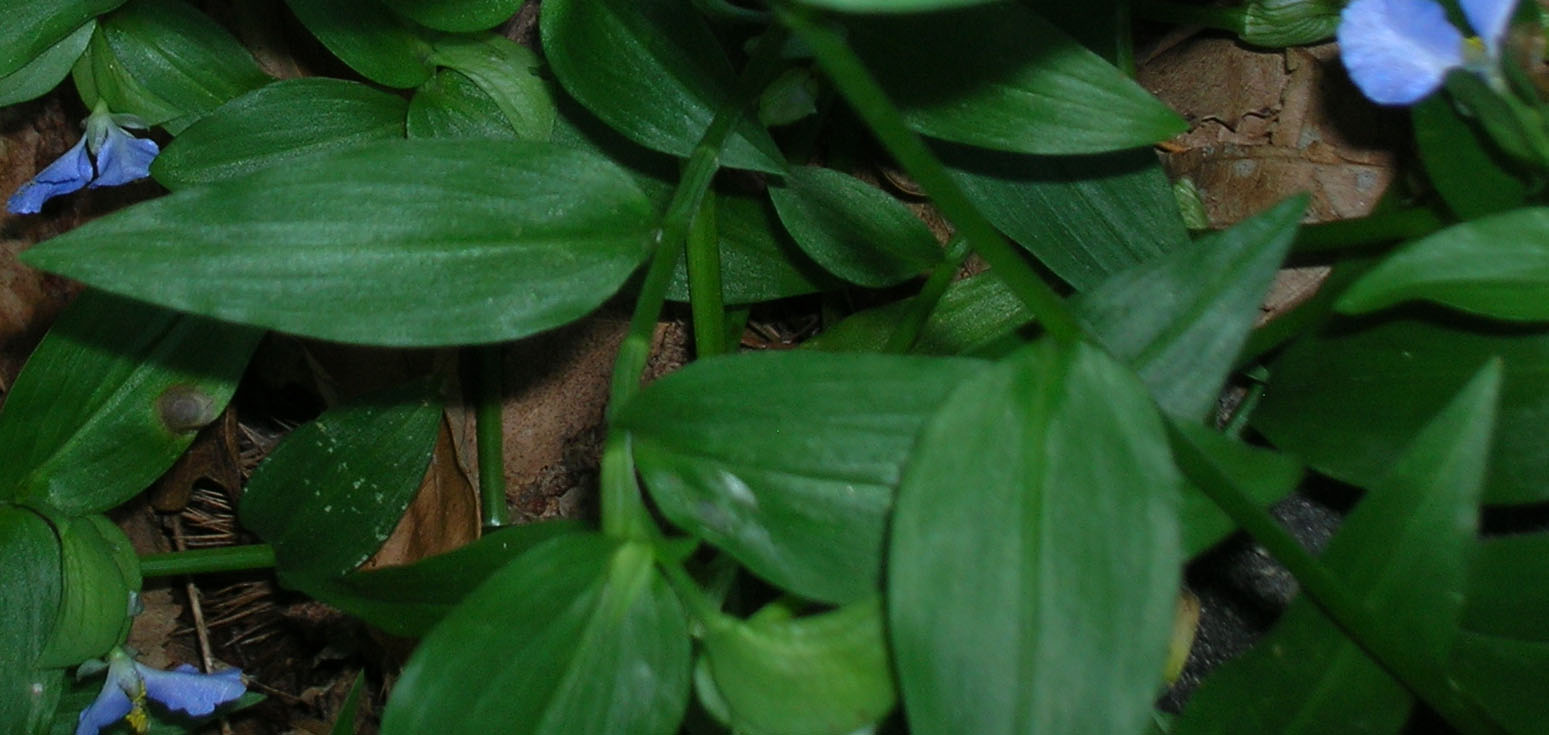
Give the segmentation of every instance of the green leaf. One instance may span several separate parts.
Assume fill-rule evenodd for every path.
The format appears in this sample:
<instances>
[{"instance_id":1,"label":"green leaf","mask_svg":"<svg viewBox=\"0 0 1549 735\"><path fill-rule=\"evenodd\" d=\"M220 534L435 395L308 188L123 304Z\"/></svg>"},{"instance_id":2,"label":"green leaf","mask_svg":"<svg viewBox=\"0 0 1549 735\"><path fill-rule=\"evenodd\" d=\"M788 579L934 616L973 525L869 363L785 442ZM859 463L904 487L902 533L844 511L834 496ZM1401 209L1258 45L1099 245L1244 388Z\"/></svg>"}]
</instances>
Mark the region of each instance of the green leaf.
<instances>
[{"instance_id":1,"label":"green leaf","mask_svg":"<svg viewBox=\"0 0 1549 735\"><path fill-rule=\"evenodd\" d=\"M270 82L249 53L219 25L183 1L174 0L139 0L100 20L97 32L103 43L93 48L94 88L114 112L138 114L150 125L165 124L174 135L189 123L243 93ZM155 102L148 105L138 99L141 93Z\"/></svg>"},{"instance_id":2,"label":"green leaf","mask_svg":"<svg viewBox=\"0 0 1549 735\"><path fill-rule=\"evenodd\" d=\"M1250 0L1241 8L1242 24L1239 35L1246 43L1267 47L1283 47L1321 43L1334 38L1340 19L1340 14L1348 0Z\"/></svg>"},{"instance_id":3,"label":"green leaf","mask_svg":"<svg viewBox=\"0 0 1549 735\"><path fill-rule=\"evenodd\" d=\"M1539 732L1549 714L1549 643L1502 638L1466 631L1459 636L1453 654L1451 675L1461 688L1482 705L1496 721L1514 733L1528 734Z\"/></svg>"},{"instance_id":4,"label":"green leaf","mask_svg":"<svg viewBox=\"0 0 1549 735\"><path fill-rule=\"evenodd\" d=\"M511 18L523 4L524 0L384 0L384 4L401 15L427 27L450 32L466 32L486 30L494 27Z\"/></svg>"},{"instance_id":5,"label":"green leaf","mask_svg":"<svg viewBox=\"0 0 1549 735\"><path fill-rule=\"evenodd\" d=\"M60 594L57 613L42 650L36 658L39 668L73 666L89 658L102 657L114 646L122 643L128 632L134 604L132 595L137 594L141 586L137 557L127 536L103 515L92 515L69 518L57 518L53 520L60 544Z\"/></svg>"},{"instance_id":6,"label":"green leaf","mask_svg":"<svg viewBox=\"0 0 1549 735\"><path fill-rule=\"evenodd\" d=\"M613 427L630 432L636 464L658 508L670 521L728 552L755 573L785 590L813 599L842 603L866 598L877 591L885 523L901 468L924 421L956 383L984 366L976 361L807 352L772 352L700 360L650 385L619 411Z\"/></svg>"},{"instance_id":7,"label":"green leaf","mask_svg":"<svg viewBox=\"0 0 1549 735\"><path fill-rule=\"evenodd\" d=\"M393 88L412 88L428 80L435 68L428 60L432 49L422 30L400 19L376 0L286 0L287 5L314 36L342 61L371 81Z\"/></svg>"},{"instance_id":8,"label":"green leaf","mask_svg":"<svg viewBox=\"0 0 1549 735\"><path fill-rule=\"evenodd\" d=\"M401 346L449 345L513 339L567 323L591 311L619 288L643 257L655 217L650 204L625 173L603 158L564 146L518 141L415 140L386 142L307 158L231 181L177 192L94 221L26 252L28 263L154 303L234 321L338 341Z\"/></svg>"},{"instance_id":9,"label":"green leaf","mask_svg":"<svg viewBox=\"0 0 1549 735\"><path fill-rule=\"evenodd\" d=\"M1188 244L1189 238L1167 180L1153 151L1146 149L1082 156L1040 156L1018 155L954 146L939 146L955 180L994 225L1038 257L1039 261L1079 291L1090 288L1109 276Z\"/></svg>"},{"instance_id":10,"label":"green leaf","mask_svg":"<svg viewBox=\"0 0 1549 735\"><path fill-rule=\"evenodd\" d=\"M173 464L203 424L216 418L231 396L261 333L169 311L89 290L70 305L36 349L10 391L0 415L0 499L12 499L73 515L105 511L135 496Z\"/></svg>"},{"instance_id":11,"label":"green leaf","mask_svg":"<svg viewBox=\"0 0 1549 735\"><path fill-rule=\"evenodd\" d=\"M44 95L64 80L77 60L85 50L96 28L96 20L89 20L77 29L55 43L25 65L5 75L0 77L0 106L6 106L30 100Z\"/></svg>"},{"instance_id":12,"label":"green leaf","mask_svg":"<svg viewBox=\"0 0 1549 735\"><path fill-rule=\"evenodd\" d=\"M768 193L787 231L806 254L830 272L853 283L870 287L886 287L914 277L942 259L942 249L929 229L899 201L884 192L847 174L821 167L805 166L791 168L782 185L772 186Z\"/></svg>"},{"instance_id":13,"label":"green leaf","mask_svg":"<svg viewBox=\"0 0 1549 735\"><path fill-rule=\"evenodd\" d=\"M914 733L1138 733L1151 718L1151 703L1160 684L1172 628L1181 564L1176 517L1178 480L1161 420L1139 380L1099 350L1087 345L1059 346L1045 339L958 386L928 422L905 469L892 524L888 560L888 623L902 697Z\"/></svg>"},{"instance_id":14,"label":"green leaf","mask_svg":"<svg viewBox=\"0 0 1549 735\"><path fill-rule=\"evenodd\" d=\"M1373 311L1409 300L1422 299L1490 317L1526 321L1549 321L1549 208L1538 207L1515 210L1455 225L1398 249L1367 272L1341 295L1335 307L1346 314Z\"/></svg>"},{"instance_id":15,"label":"green leaf","mask_svg":"<svg viewBox=\"0 0 1549 735\"><path fill-rule=\"evenodd\" d=\"M1527 192L1524 184L1503 168L1492 152L1493 143L1454 107L1453 102L1444 95L1433 95L1412 106L1411 112L1417 150L1428 177L1447 206L1462 219L1471 219L1512 209L1524 202Z\"/></svg>"},{"instance_id":16,"label":"green leaf","mask_svg":"<svg viewBox=\"0 0 1549 735\"><path fill-rule=\"evenodd\" d=\"M1302 465L1287 455L1242 443L1197 423L1171 421L1168 426L1176 461L1186 480L1196 486L1205 484L1218 478L1227 482L1239 493L1265 506L1283 499L1296 489L1303 475ZM1192 558L1208 549L1236 530L1236 525L1197 487L1185 487L1179 513L1185 556Z\"/></svg>"},{"instance_id":17,"label":"green leaf","mask_svg":"<svg viewBox=\"0 0 1549 735\"><path fill-rule=\"evenodd\" d=\"M358 83L320 77L278 81L236 98L181 132L153 162L150 172L169 190L237 178L257 170L286 163L303 156L379 140L404 138L404 119L408 105L401 98Z\"/></svg>"},{"instance_id":18,"label":"green leaf","mask_svg":"<svg viewBox=\"0 0 1549 735\"><path fill-rule=\"evenodd\" d=\"M549 65L568 93L613 128L642 146L686 158L697 144L717 109L730 100L735 76L714 35L685 0L547 0L540 17L542 43ZM783 157L765 130L745 116L729 137L719 159L724 165L773 173L783 172Z\"/></svg>"},{"instance_id":19,"label":"green leaf","mask_svg":"<svg viewBox=\"0 0 1549 735\"><path fill-rule=\"evenodd\" d=\"M764 197L716 193L717 234L719 242L723 299L727 305L749 304L840 288L843 284L825 272L805 255L785 231L772 204ZM685 264L680 260L669 288L668 298L678 301L689 301Z\"/></svg>"},{"instance_id":20,"label":"green leaf","mask_svg":"<svg viewBox=\"0 0 1549 735\"><path fill-rule=\"evenodd\" d=\"M55 0L51 2L13 2L6 5L6 22L0 25L0 76L9 75L46 53L52 47L94 18L123 4L125 0Z\"/></svg>"},{"instance_id":21,"label":"green leaf","mask_svg":"<svg viewBox=\"0 0 1549 735\"><path fill-rule=\"evenodd\" d=\"M0 732L4 735L32 735L38 724L48 720L58 695L58 676L38 669L35 663L52 629L60 605L62 573L60 543L53 529L38 515L20 507L0 503L0 558L5 559L5 574L0 575L0 651L5 651L5 665L0 667ZM42 686L46 680L53 680L54 686Z\"/></svg>"},{"instance_id":22,"label":"green leaf","mask_svg":"<svg viewBox=\"0 0 1549 735\"><path fill-rule=\"evenodd\" d=\"M460 72L443 68L416 90L409 103L406 125L409 138L475 138L516 139L516 133L500 108L474 81Z\"/></svg>"},{"instance_id":23,"label":"green leaf","mask_svg":"<svg viewBox=\"0 0 1549 735\"><path fill-rule=\"evenodd\" d=\"M441 405L424 381L369 396L332 409L290 433L254 472L240 504L240 523L273 546L281 575L287 577L334 577L346 574L370 557L385 541L420 488L440 425Z\"/></svg>"},{"instance_id":24,"label":"green leaf","mask_svg":"<svg viewBox=\"0 0 1549 735\"><path fill-rule=\"evenodd\" d=\"M916 131L939 139L1000 150L1036 154L1074 154L1097 153L1149 145L1186 131L1187 123L1119 70L1028 9L1016 3L996 3L948 13L871 17L850 22L852 44Z\"/></svg>"},{"instance_id":25,"label":"green leaf","mask_svg":"<svg viewBox=\"0 0 1549 735\"><path fill-rule=\"evenodd\" d=\"M560 536L533 548L490 577L424 639L404 669L383 716L382 735L484 735L488 733L571 735L614 733L653 735L675 732L688 702L690 669L690 638L682 605L655 570L649 546L620 543L597 534Z\"/></svg>"},{"instance_id":26,"label":"green leaf","mask_svg":"<svg viewBox=\"0 0 1549 735\"><path fill-rule=\"evenodd\" d=\"M896 697L882 625L882 610L875 596L825 613L791 619L776 607L767 608L745 622L723 617L711 622L703 639L704 655L716 691L726 703L730 724L736 731L753 735L768 733L802 734L853 733L879 720L894 708Z\"/></svg>"},{"instance_id":27,"label":"green leaf","mask_svg":"<svg viewBox=\"0 0 1549 735\"><path fill-rule=\"evenodd\" d=\"M578 521L558 520L503 528L461 548L407 565L347 574L337 579L314 575L286 575L287 584L392 635L413 638L424 636L474 589L493 573L530 548L557 536L578 533L584 528Z\"/></svg>"},{"instance_id":28,"label":"green leaf","mask_svg":"<svg viewBox=\"0 0 1549 735\"><path fill-rule=\"evenodd\" d=\"M439 39L435 43L431 62L460 71L478 85L500 109L519 139L549 140L557 118L556 103L548 82L538 74L540 61L532 51L501 36L485 34L477 38L455 37Z\"/></svg>"},{"instance_id":29,"label":"green leaf","mask_svg":"<svg viewBox=\"0 0 1549 735\"><path fill-rule=\"evenodd\" d=\"M1077 317L1095 339L1140 376L1166 415L1197 420L1213 409L1218 393L1250 331L1260 316L1260 305L1289 249L1307 200L1298 195L1255 217L1162 257L1108 278L1092 290L1073 298L1071 305Z\"/></svg>"},{"instance_id":30,"label":"green leaf","mask_svg":"<svg viewBox=\"0 0 1549 735\"><path fill-rule=\"evenodd\" d=\"M1501 364L1492 360L1427 424L1386 475L1344 522L1320 559L1383 623L1405 632L1407 653L1421 663L1443 666L1456 634L1501 381ZM1249 652L1214 671L1194 695L1175 734L1253 732L1312 733L1395 733L1408 716L1412 695L1330 621L1314 603L1300 598L1290 607L1273 630Z\"/></svg>"},{"instance_id":31,"label":"green leaf","mask_svg":"<svg viewBox=\"0 0 1549 735\"><path fill-rule=\"evenodd\" d=\"M359 702L365 679L365 671L358 672L352 685L343 703L338 711L334 725L330 731L330 735L353 735L356 731L356 719Z\"/></svg>"},{"instance_id":32,"label":"green leaf","mask_svg":"<svg viewBox=\"0 0 1549 735\"><path fill-rule=\"evenodd\" d=\"M898 13L923 12L971 6L994 1L992 0L798 0L801 4L843 12L864 13Z\"/></svg>"},{"instance_id":33,"label":"green leaf","mask_svg":"<svg viewBox=\"0 0 1549 735\"><path fill-rule=\"evenodd\" d=\"M1549 533L1533 533L1483 538L1478 542L1474 555L1462 624L1465 629L1480 634L1514 639L1549 643L1549 632L1542 623L1549 615L1549 549Z\"/></svg>"},{"instance_id":34,"label":"green leaf","mask_svg":"<svg viewBox=\"0 0 1549 735\"><path fill-rule=\"evenodd\" d=\"M1475 366L1496 355L1505 361L1505 377L1484 497L1489 505L1549 501L1549 448L1543 443L1544 416L1549 415L1549 329L1459 322L1447 314L1391 314L1379 318L1336 322L1291 344L1270 366L1270 383L1250 423L1278 448L1301 459L1320 472L1349 483L1369 487L1384 474L1430 416L1439 411L1471 376Z\"/></svg>"}]
</instances>

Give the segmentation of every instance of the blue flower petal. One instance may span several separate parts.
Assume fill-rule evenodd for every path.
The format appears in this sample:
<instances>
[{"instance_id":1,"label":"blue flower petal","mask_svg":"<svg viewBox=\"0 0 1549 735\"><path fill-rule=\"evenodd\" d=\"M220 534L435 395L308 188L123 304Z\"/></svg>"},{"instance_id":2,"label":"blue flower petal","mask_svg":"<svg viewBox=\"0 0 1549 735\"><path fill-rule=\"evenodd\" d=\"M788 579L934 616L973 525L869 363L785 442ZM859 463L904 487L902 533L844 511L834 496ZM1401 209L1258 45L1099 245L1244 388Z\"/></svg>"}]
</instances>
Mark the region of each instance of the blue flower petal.
<instances>
[{"instance_id":1,"label":"blue flower petal","mask_svg":"<svg viewBox=\"0 0 1549 735\"><path fill-rule=\"evenodd\" d=\"M1466 18L1492 55L1498 54L1500 44L1516 6L1516 0L1460 0L1460 4Z\"/></svg>"},{"instance_id":2,"label":"blue flower petal","mask_svg":"<svg viewBox=\"0 0 1549 735\"><path fill-rule=\"evenodd\" d=\"M93 171L91 162L86 150L86 139L84 136L76 145L21 187L7 200L6 210L13 214L34 214L39 212L44 202L53 197L73 192L85 187L92 178Z\"/></svg>"},{"instance_id":3,"label":"blue flower petal","mask_svg":"<svg viewBox=\"0 0 1549 735\"><path fill-rule=\"evenodd\" d=\"M1430 0L1356 0L1343 11L1338 32L1342 58L1351 78L1367 97L1380 104L1411 104L1435 91L1442 83L1448 71L1464 64L1463 36L1448 20L1441 6Z\"/></svg>"},{"instance_id":4,"label":"blue flower petal","mask_svg":"<svg viewBox=\"0 0 1549 735\"><path fill-rule=\"evenodd\" d=\"M80 713L75 735L97 735L101 729L109 726L126 716L132 710L132 702L118 679L110 673L100 692L93 702Z\"/></svg>"},{"instance_id":5,"label":"blue flower petal","mask_svg":"<svg viewBox=\"0 0 1549 735\"><path fill-rule=\"evenodd\" d=\"M172 671L163 671L138 664L134 664L144 684L148 698L164 705L170 709L182 711L195 716L211 714L217 706L237 699L246 691L239 669L229 669L211 674L198 673L193 667L186 665L180 666Z\"/></svg>"},{"instance_id":6,"label":"blue flower petal","mask_svg":"<svg viewBox=\"0 0 1549 735\"><path fill-rule=\"evenodd\" d=\"M149 176L149 166L159 152L159 146L152 140L134 137L115 125L109 125L106 130L106 135L97 152L96 165L98 176L90 185L91 188L120 185Z\"/></svg>"}]
</instances>

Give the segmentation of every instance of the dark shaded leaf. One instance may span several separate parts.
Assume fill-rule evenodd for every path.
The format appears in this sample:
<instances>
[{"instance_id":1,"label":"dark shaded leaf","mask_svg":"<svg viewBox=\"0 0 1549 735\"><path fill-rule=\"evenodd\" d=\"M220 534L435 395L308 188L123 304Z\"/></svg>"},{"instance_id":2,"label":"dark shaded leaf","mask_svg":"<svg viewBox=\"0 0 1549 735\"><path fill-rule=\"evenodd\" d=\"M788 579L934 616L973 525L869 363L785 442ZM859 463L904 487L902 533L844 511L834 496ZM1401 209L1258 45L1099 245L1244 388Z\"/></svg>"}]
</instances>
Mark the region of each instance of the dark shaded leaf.
<instances>
[{"instance_id":1,"label":"dark shaded leaf","mask_svg":"<svg viewBox=\"0 0 1549 735\"><path fill-rule=\"evenodd\" d=\"M376 0L286 0L286 4L321 43L353 69L370 80L389 87L410 88L426 82L435 68L428 61L431 49L423 31L400 19Z\"/></svg>"},{"instance_id":2,"label":"dark shaded leaf","mask_svg":"<svg viewBox=\"0 0 1549 735\"><path fill-rule=\"evenodd\" d=\"M942 259L942 250L931 231L898 200L851 176L828 168L801 166L790 169L783 185L770 187L770 198L790 236L811 258L832 273L853 283L871 287L884 287L915 277Z\"/></svg>"}]
</instances>

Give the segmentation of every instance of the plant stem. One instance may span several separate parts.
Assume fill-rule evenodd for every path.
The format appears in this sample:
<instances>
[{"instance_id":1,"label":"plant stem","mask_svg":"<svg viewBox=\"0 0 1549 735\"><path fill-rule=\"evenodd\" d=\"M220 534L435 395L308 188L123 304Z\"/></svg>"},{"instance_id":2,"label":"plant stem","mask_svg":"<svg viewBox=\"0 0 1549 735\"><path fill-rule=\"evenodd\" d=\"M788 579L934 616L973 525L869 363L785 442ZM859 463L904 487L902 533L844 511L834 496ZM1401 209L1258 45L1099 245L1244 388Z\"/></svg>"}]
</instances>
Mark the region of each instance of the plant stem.
<instances>
[{"instance_id":1,"label":"plant stem","mask_svg":"<svg viewBox=\"0 0 1549 735\"><path fill-rule=\"evenodd\" d=\"M1240 9L1188 4L1163 0L1136 0L1132 6L1134 15L1148 20L1165 23L1202 26L1240 34L1243 28L1243 14Z\"/></svg>"},{"instance_id":2,"label":"plant stem","mask_svg":"<svg viewBox=\"0 0 1549 735\"><path fill-rule=\"evenodd\" d=\"M912 300L907 318L889 337L882 351L886 353L898 354L907 353L918 340L922 331L967 255L968 251L966 240L958 235L948 243L946 257L932 272L918 294Z\"/></svg>"},{"instance_id":3,"label":"plant stem","mask_svg":"<svg viewBox=\"0 0 1549 735\"><path fill-rule=\"evenodd\" d=\"M1446 223L1432 209L1416 208L1384 213L1358 218L1304 226L1300 228L1292 246L1292 252L1299 254L1320 253L1371 248L1428 235L1445 227Z\"/></svg>"},{"instance_id":4,"label":"plant stem","mask_svg":"<svg viewBox=\"0 0 1549 735\"><path fill-rule=\"evenodd\" d=\"M272 568L276 565L273 547L265 544L205 548L183 551L148 554L140 557L141 575L146 578L189 574L201 574Z\"/></svg>"},{"instance_id":5,"label":"plant stem","mask_svg":"<svg viewBox=\"0 0 1549 735\"><path fill-rule=\"evenodd\" d=\"M1031 311L1050 335L1065 343L1082 339L1082 328L1056 292L1024 261L1022 252L1003 237L947 174L946 168L906 124L899 110L844 40L843 34L817 19L805 8L783 3L777 6L777 17L810 47L822 69L891 155L930 196L942 213L956 225L972 246L991 266L992 270Z\"/></svg>"},{"instance_id":6,"label":"plant stem","mask_svg":"<svg viewBox=\"0 0 1549 735\"><path fill-rule=\"evenodd\" d=\"M638 392L650 349L650 343L679 255L685 251L685 240L695 216L702 206L719 165L719 153L745 109L777 72L786 34L776 25L761 36L731 98L717 112L686 162L678 185L655 234L651 260L639 291L629 327L614 364L608 413L610 418ZM600 489L601 523L603 531L616 538L648 539L655 533L636 481L626 436L610 431L604 448Z\"/></svg>"},{"instance_id":7,"label":"plant stem","mask_svg":"<svg viewBox=\"0 0 1549 735\"><path fill-rule=\"evenodd\" d=\"M727 322L722 293L721 264L717 236L715 201L714 196L706 196L692 222L687 239L687 270L696 359L723 353L727 350Z\"/></svg>"},{"instance_id":8,"label":"plant stem","mask_svg":"<svg viewBox=\"0 0 1549 735\"><path fill-rule=\"evenodd\" d=\"M1401 627L1390 625L1381 619L1337 577L1300 545L1270 514L1244 495L1206 459L1197 456L1194 463L1203 469L1194 479L1201 490L1240 527L1265 548L1292 573L1307 595L1347 637L1390 674L1462 733L1493 734L1505 732L1475 703L1449 684L1444 674L1436 669L1435 663L1412 651ZM1174 447L1185 452L1195 452L1189 442L1177 442Z\"/></svg>"},{"instance_id":9,"label":"plant stem","mask_svg":"<svg viewBox=\"0 0 1549 735\"><path fill-rule=\"evenodd\" d=\"M504 473L503 442L503 395L504 347L497 344L472 348L475 358L476 439L483 524L485 531L496 529L509 523Z\"/></svg>"}]
</instances>

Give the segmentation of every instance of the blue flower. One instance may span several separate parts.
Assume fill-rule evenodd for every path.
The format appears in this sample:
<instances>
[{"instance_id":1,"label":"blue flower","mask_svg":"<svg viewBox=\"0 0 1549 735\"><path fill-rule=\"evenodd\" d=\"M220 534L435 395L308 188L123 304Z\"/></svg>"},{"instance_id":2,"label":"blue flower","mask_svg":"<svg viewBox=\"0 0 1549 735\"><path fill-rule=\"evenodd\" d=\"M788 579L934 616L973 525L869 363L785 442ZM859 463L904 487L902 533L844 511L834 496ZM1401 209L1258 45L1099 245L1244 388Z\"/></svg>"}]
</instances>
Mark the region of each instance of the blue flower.
<instances>
[{"instance_id":1,"label":"blue flower","mask_svg":"<svg viewBox=\"0 0 1549 735\"><path fill-rule=\"evenodd\" d=\"M88 187L115 186L149 176L149 165L160 150L154 141L135 137L127 133L122 126L143 127L132 116L112 114L100 105L85 121L85 135L67 152L15 192L7 201L6 210L13 214L36 214L48 199ZM95 165L87 152L95 155Z\"/></svg>"},{"instance_id":2,"label":"blue flower","mask_svg":"<svg viewBox=\"0 0 1549 735\"><path fill-rule=\"evenodd\" d=\"M1337 34L1343 60L1353 82L1371 99L1379 104L1402 105L1416 102L1438 89L1451 69L1468 68L1493 79L1497 76L1500 51L1517 0L1459 0L1465 17L1479 36L1468 39L1448 21L1444 9L1431 0L1355 0L1344 9Z\"/></svg>"},{"instance_id":3,"label":"blue flower","mask_svg":"<svg viewBox=\"0 0 1549 735\"><path fill-rule=\"evenodd\" d=\"M239 669L228 669L212 674L200 674L191 666L185 664L171 671L161 671L135 662L122 649L116 648L107 655L107 677L102 690L92 703L80 714L75 735L98 735L99 731L126 717L136 732L144 733L149 719L144 710L146 699L154 700L172 710L178 710L194 716L210 715L217 706L235 700L246 691Z\"/></svg>"}]
</instances>

